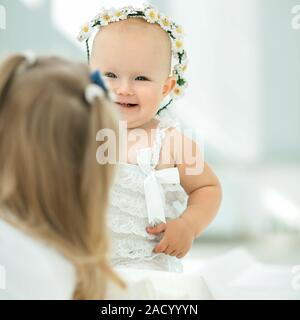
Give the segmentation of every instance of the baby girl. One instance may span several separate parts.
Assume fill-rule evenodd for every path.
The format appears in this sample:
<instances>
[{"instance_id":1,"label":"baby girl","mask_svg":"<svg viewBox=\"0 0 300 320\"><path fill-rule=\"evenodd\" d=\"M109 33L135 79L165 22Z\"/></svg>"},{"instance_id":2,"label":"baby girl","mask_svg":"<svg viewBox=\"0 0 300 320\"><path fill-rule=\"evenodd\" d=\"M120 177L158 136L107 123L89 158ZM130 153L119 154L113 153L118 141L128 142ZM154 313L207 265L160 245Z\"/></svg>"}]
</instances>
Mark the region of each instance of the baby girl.
<instances>
[{"instance_id":1,"label":"baby girl","mask_svg":"<svg viewBox=\"0 0 300 320\"><path fill-rule=\"evenodd\" d=\"M112 241L112 261L115 266L152 269L182 272L180 259L188 253L195 239L200 236L216 215L221 202L221 187L218 179L209 166L202 160L201 151L196 142L184 135L175 123L162 121L160 115L162 101L169 96L173 98L179 95L186 86L186 82L183 76L186 66L186 53L183 48L182 29L167 17L162 15L153 7L147 5L140 9L129 7L118 9L103 10L89 23L82 28L79 40L86 40L91 69L100 71L114 96L115 105L127 125L126 144L126 161L120 162L118 176L111 191L108 218ZM98 29L90 55L88 41L94 28ZM177 202L186 203L184 211L178 209ZM190 147L191 153L185 151ZM175 66L172 60L178 61ZM200 171L198 163L202 163Z\"/></svg>"}]
</instances>

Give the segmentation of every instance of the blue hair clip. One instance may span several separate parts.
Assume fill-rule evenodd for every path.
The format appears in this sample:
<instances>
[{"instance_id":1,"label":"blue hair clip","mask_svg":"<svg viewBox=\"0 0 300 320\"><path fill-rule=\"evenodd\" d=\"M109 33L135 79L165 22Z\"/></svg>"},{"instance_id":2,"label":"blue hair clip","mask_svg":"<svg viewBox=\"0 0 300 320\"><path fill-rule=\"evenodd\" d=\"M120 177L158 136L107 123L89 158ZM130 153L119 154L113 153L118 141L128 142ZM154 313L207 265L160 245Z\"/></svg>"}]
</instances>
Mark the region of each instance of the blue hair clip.
<instances>
[{"instance_id":1,"label":"blue hair clip","mask_svg":"<svg viewBox=\"0 0 300 320\"><path fill-rule=\"evenodd\" d=\"M108 93L108 91L107 87L106 87L101 75L100 71L97 70L97 71L91 73L90 78L93 83L99 86L103 89L106 94Z\"/></svg>"}]
</instances>

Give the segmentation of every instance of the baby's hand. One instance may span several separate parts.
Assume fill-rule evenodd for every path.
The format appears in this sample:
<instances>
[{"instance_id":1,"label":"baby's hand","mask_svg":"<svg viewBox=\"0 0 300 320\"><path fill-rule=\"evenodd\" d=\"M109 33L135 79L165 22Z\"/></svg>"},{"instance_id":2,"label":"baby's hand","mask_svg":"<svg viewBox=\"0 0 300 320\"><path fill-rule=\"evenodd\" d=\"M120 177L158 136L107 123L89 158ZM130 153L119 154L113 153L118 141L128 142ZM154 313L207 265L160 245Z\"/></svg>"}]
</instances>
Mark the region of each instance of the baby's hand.
<instances>
[{"instance_id":1,"label":"baby's hand","mask_svg":"<svg viewBox=\"0 0 300 320\"><path fill-rule=\"evenodd\" d=\"M150 227L146 228L146 231L151 234L158 234L164 232L163 238L154 249L154 253L163 253L180 258L184 257L190 249L195 238L194 234L189 225L184 219L179 217L178 219L170 220L155 227Z\"/></svg>"}]
</instances>

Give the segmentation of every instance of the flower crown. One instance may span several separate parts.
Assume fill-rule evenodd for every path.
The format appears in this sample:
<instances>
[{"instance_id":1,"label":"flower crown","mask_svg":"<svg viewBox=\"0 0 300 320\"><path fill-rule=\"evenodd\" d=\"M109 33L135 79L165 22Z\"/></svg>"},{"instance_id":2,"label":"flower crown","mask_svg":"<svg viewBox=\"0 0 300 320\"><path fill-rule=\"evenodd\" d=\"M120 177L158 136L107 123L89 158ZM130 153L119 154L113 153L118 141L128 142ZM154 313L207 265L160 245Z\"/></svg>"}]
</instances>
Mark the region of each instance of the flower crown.
<instances>
[{"instance_id":1,"label":"flower crown","mask_svg":"<svg viewBox=\"0 0 300 320\"><path fill-rule=\"evenodd\" d=\"M125 20L129 18L142 18L149 23L158 24L169 35L172 45L172 55L176 61L176 63L172 71L172 75L177 77L176 85L171 93L171 99L169 103L160 110L160 111L166 108L173 100L175 98L182 96L184 90L187 86L187 82L183 75L187 68L187 57L185 49L183 47L183 39L184 33L182 27L178 25L167 16L160 14L157 9L152 6L145 4L142 9L138 9L131 6L127 6L120 9L108 9L102 8L101 12L93 19L89 22L84 24L81 29L77 39L81 42L85 41L87 50L88 61L90 57L89 43L88 42L95 28L101 29L99 28L106 26L110 23Z\"/></svg>"}]
</instances>

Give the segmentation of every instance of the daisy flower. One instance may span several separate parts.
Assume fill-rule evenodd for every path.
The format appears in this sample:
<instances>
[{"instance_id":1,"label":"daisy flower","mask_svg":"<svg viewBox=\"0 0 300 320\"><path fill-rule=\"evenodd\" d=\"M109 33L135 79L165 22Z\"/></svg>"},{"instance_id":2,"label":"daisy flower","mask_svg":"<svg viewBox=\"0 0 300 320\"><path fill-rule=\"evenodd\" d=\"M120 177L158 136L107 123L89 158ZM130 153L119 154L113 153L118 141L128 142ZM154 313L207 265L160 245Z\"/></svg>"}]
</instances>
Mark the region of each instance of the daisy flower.
<instances>
[{"instance_id":1,"label":"daisy flower","mask_svg":"<svg viewBox=\"0 0 300 320\"><path fill-rule=\"evenodd\" d=\"M85 40L89 39L90 36L92 32L92 27L90 23L86 23L81 27L80 32L77 38L81 42Z\"/></svg>"},{"instance_id":2,"label":"daisy flower","mask_svg":"<svg viewBox=\"0 0 300 320\"><path fill-rule=\"evenodd\" d=\"M99 19L101 26L105 26L109 24L111 21L112 23L112 18L109 12L110 11L104 10L102 11L104 12L101 12Z\"/></svg>"},{"instance_id":3,"label":"daisy flower","mask_svg":"<svg viewBox=\"0 0 300 320\"><path fill-rule=\"evenodd\" d=\"M175 38L180 39L184 36L184 32L182 27L178 25L174 24L172 30L172 32L175 37Z\"/></svg>"},{"instance_id":4,"label":"daisy flower","mask_svg":"<svg viewBox=\"0 0 300 320\"><path fill-rule=\"evenodd\" d=\"M170 21L169 17L165 16L162 16L159 21L160 26L166 31L171 31L171 19Z\"/></svg>"},{"instance_id":5,"label":"daisy flower","mask_svg":"<svg viewBox=\"0 0 300 320\"><path fill-rule=\"evenodd\" d=\"M147 21L147 22L152 23L156 23L158 19L158 15L156 11L157 10L155 10L151 8L152 9L147 9L145 12L145 17Z\"/></svg>"},{"instance_id":6,"label":"daisy flower","mask_svg":"<svg viewBox=\"0 0 300 320\"><path fill-rule=\"evenodd\" d=\"M170 94L172 98L175 98L176 99L182 96L183 94L183 88L181 86L177 85L175 87Z\"/></svg>"},{"instance_id":7,"label":"daisy flower","mask_svg":"<svg viewBox=\"0 0 300 320\"><path fill-rule=\"evenodd\" d=\"M174 73L179 75L183 75L186 72L188 64L188 61L187 60L183 62L174 66Z\"/></svg>"},{"instance_id":8,"label":"daisy flower","mask_svg":"<svg viewBox=\"0 0 300 320\"><path fill-rule=\"evenodd\" d=\"M179 53L177 52L182 52L184 43L183 44L183 40L179 39L176 39L172 41L172 47L173 51Z\"/></svg>"},{"instance_id":9,"label":"daisy flower","mask_svg":"<svg viewBox=\"0 0 300 320\"><path fill-rule=\"evenodd\" d=\"M124 12L124 11L113 9L112 8L109 12L110 17L111 15L111 20L113 21L117 21L124 20L128 17L127 16Z\"/></svg>"}]
</instances>

